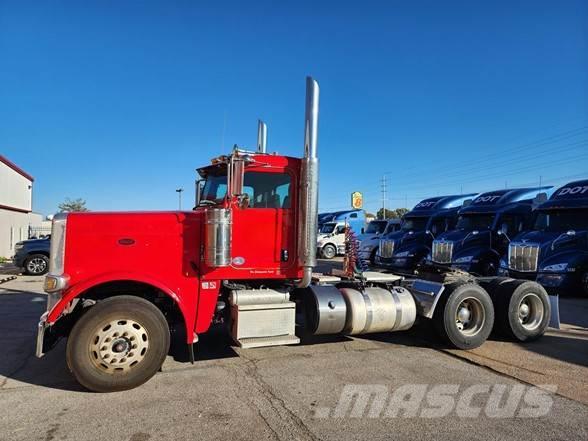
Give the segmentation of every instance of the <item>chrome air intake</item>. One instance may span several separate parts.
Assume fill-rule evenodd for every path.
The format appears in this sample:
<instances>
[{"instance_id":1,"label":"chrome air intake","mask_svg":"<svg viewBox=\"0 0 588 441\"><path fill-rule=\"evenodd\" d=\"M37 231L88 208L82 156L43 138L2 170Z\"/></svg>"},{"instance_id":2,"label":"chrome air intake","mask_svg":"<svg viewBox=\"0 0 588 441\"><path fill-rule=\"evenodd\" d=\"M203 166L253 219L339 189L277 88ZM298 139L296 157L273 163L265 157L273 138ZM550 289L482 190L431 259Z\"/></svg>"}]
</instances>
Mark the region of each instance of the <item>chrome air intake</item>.
<instances>
[{"instance_id":1,"label":"chrome air intake","mask_svg":"<svg viewBox=\"0 0 588 441\"><path fill-rule=\"evenodd\" d=\"M258 121L258 125L257 146L257 152L260 153L266 153L267 149L267 126L263 121L259 120Z\"/></svg>"},{"instance_id":2,"label":"chrome air intake","mask_svg":"<svg viewBox=\"0 0 588 441\"><path fill-rule=\"evenodd\" d=\"M380 257L385 258L392 258L394 253L395 242L392 240L385 239L381 239L380 241L379 248L379 253Z\"/></svg>"},{"instance_id":3,"label":"chrome air intake","mask_svg":"<svg viewBox=\"0 0 588 441\"><path fill-rule=\"evenodd\" d=\"M433 262L444 264L449 264L452 262L453 242L450 242L435 240L432 246L432 258Z\"/></svg>"},{"instance_id":4,"label":"chrome air intake","mask_svg":"<svg viewBox=\"0 0 588 441\"><path fill-rule=\"evenodd\" d=\"M508 257L508 265L509 269L522 272L536 272L538 266L539 248L539 244L513 243L509 244Z\"/></svg>"},{"instance_id":5,"label":"chrome air intake","mask_svg":"<svg viewBox=\"0 0 588 441\"><path fill-rule=\"evenodd\" d=\"M299 217L298 262L300 266L304 267L304 278L298 283L298 287L304 288L310 284L313 268L316 264L316 246L318 215L318 168L317 147L319 96L319 87L317 82L310 77L306 78L306 99L304 145L304 156L301 162L300 195L299 202Z\"/></svg>"}]
</instances>

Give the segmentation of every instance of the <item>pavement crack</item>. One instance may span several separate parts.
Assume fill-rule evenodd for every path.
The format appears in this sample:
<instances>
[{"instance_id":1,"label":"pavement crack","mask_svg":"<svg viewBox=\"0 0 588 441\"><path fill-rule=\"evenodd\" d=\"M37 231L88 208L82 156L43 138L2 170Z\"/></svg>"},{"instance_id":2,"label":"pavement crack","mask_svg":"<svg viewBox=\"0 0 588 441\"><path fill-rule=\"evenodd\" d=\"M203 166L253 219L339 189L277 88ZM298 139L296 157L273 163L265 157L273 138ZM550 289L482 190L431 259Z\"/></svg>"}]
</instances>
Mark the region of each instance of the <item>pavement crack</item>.
<instances>
[{"instance_id":1,"label":"pavement crack","mask_svg":"<svg viewBox=\"0 0 588 441\"><path fill-rule=\"evenodd\" d=\"M272 411L272 414L264 414L263 407L253 399L253 404L256 408L257 412L277 440L293 439L317 441L319 439L308 427L300 417L287 406L284 400L275 393L273 389L264 379L259 371L258 360L252 359L241 354L241 357L246 360L246 363L234 366L245 373L247 377L251 379L251 384L261 395Z\"/></svg>"}]
</instances>

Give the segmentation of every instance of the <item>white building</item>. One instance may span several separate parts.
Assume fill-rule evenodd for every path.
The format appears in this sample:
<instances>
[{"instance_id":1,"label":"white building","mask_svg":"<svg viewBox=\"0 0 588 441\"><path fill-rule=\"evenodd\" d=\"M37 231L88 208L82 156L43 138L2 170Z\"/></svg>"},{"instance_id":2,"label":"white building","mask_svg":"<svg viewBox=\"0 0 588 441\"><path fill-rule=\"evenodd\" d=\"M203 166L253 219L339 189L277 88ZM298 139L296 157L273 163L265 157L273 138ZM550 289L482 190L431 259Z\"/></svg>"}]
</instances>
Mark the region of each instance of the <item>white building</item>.
<instances>
[{"instance_id":1,"label":"white building","mask_svg":"<svg viewBox=\"0 0 588 441\"><path fill-rule=\"evenodd\" d=\"M32 195L34 178L0 154L0 257L11 257L14 253L14 246L17 241L29 239L29 228L37 228L41 226L42 218L40 214L32 213Z\"/></svg>"}]
</instances>

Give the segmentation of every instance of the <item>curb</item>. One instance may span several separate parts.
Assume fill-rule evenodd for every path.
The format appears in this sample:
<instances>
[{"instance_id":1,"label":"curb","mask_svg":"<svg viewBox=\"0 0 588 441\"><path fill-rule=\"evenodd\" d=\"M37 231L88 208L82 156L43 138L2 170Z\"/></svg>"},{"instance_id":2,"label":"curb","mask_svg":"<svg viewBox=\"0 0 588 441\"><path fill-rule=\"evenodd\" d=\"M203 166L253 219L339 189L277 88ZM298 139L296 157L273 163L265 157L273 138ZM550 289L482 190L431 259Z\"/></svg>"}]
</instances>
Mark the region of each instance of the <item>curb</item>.
<instances>
[{"instance_id":1,"label":"curb","mask_svg":"<svg viewBox=\"0 0 588 441\"><path fill-rule=\"evenodd\" d=\"M8 276L10 277L0 278L0 284L13 280L14 280L18 277L16 276Z\"/></svg>"}]
</instances>

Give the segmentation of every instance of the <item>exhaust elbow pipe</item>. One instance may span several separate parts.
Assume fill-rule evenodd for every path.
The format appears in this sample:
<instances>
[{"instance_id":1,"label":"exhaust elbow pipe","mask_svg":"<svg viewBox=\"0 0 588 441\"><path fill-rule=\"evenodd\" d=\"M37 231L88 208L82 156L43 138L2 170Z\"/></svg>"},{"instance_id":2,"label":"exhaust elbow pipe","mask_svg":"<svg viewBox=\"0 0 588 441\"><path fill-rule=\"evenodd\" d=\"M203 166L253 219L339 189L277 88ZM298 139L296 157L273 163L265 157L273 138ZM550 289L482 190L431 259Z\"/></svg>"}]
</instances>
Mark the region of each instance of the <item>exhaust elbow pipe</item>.
<instances>
[{"instance_id":1,"label":"exhaust elbow pipe","mask_svg":"<svg viewBox=\"0 0 588 441\"><path fill-rule=\"evenodd\" d=\"M316 250L318 214L318 162L317 151L318 129L319 95L319 85L311 76L306 78L306 100L304 138L304 156L301 162L301 168L299 212L298 265L304 268L304 277L297 284L297 288L305 288L311 283L312 270L316 265Z\"/></svg>"},{"instance_id":2,"label":"exhaust elbow pipe","mask_svg":"<svg viewBox=\"0 0 588 441\"><path fill-rule=\"evenodd\" d=\"M262 120L258 120L258 124L257 145L257 152L260 153L266 153L267 149L267 126Z\"/></svg>"}]
</instances>

